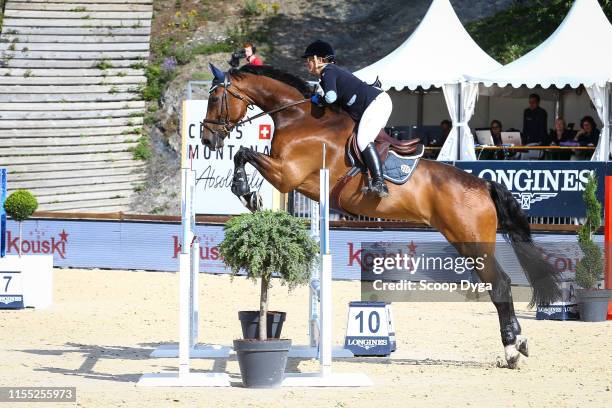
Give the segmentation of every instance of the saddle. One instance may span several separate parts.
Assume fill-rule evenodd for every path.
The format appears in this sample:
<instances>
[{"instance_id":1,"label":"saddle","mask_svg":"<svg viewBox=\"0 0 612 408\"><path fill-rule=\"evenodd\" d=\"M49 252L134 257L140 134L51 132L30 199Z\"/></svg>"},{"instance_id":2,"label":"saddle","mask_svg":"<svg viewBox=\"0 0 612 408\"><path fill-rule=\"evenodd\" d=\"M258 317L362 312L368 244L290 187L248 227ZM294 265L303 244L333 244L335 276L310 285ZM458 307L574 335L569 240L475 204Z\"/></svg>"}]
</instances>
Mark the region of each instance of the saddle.
<instances>
[{"instance_id":1,"label":"saddle","mask_svg":"<svg viewBox=\"0 0 612 408\"><path fill-rule=\"evenodd\" d=\"M400 156L416 156L420 157L423 153L424 149L423 145L419 143L420 139L405 140L405 141L396 139L387 134L385 130L381 129L374 142L382 164L386 161L390 150ZM353 158L358 163L351 163L354 165L358 165L361 167L365 167L365 163L361 155L361 152L357 144L356 132L353 132L349 138L347 144L347 155Z\"/></svg>"}]
</instances>

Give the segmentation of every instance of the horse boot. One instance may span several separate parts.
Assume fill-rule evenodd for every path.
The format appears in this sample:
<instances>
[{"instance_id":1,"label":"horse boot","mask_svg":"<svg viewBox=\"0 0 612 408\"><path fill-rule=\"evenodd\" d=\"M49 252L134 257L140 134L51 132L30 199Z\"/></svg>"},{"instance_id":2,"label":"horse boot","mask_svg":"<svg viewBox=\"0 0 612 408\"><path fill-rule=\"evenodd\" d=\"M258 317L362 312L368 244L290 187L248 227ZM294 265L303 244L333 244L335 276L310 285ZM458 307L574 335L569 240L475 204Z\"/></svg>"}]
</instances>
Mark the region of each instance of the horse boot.
<instances>
[{"instance_id":1,"label":"horse boot","mask_svg":"<svg viewBox=\"0 0 612 408\"><path fill-rule=\"evenodd\" d=\"M374 143L369 143L365 149L361 153L365 163L371 175L372 180L371 183L370 191L376 194L380 198L388 197L389 192L383 177L382 165Z\"/></svg>"}]
</instances>

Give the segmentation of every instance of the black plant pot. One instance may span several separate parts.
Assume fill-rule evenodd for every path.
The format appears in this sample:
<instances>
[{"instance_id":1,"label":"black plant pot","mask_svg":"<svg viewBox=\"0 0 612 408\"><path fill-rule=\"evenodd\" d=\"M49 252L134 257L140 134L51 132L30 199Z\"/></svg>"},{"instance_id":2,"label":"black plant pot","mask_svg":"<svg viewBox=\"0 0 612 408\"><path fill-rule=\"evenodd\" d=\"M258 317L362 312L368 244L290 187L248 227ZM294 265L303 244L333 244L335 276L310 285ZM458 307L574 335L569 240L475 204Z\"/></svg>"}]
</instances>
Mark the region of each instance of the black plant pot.
<instances>
[{"instance_id":1,"label":"black plant pot","mask_svg":"<svg viewBox=\"0 0 612 408\"><path fill-rule=\"evenodd\" d=\"M242 329L244 339L257 339L259 332L259 311L239 311L238 314ZM282 327L285 320L286 314L285 312L268 311L267 316L267 337L273 339L279 339L281 335Z\"/></svg>"},{"instance_id":2,"label":"black plant pot","mask_svg":"<svg viewBox=\"0 0 612 408\"><path fill-rule=\"evenodd\" d=\"M576 296L578 304L580 318L582 321L593 322L598 322L605 321L607 317L608 305L609 300L612 295L612 290L608 289L597 289L595 290L581 289L576 290Z\"/></svg>"},{"instance_id":3,"label":"black plant pot","mask_svg":"<svg viewBox=\"0 0 612 408\"><path fill-rule=\"evenodd\" d=\"M285 339L269 339L264 341L247 339L234 340L234 346L239 364L243 385L249 388L275 388L280 386L284 378L284 374L287 361L287 357L291 344L291 340Z\"/></svg>"}]
</instances>

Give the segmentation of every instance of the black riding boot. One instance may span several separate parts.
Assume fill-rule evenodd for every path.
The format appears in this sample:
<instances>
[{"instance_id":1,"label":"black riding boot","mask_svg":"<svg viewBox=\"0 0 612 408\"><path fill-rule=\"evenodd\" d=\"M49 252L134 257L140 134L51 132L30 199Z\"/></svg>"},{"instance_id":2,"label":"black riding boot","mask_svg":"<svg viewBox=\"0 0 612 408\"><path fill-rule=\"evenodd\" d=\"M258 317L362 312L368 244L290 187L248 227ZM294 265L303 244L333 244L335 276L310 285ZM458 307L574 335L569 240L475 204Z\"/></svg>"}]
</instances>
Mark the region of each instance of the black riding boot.
<instances>
[{"instance_id":1,"label":"black riding boot","mask_svg":"<svg viewBox=\"0 0 612 408\"><path fill-rule=\"evenodd\" d=\"M382 165L374 143L369 143L368 145L361 153L366 165L370 172L372 180L371 183L371 191L378 195L381 198L385 197L389 195L388 189L385 183L383 176Z\"/></svg>"}]
</instances>

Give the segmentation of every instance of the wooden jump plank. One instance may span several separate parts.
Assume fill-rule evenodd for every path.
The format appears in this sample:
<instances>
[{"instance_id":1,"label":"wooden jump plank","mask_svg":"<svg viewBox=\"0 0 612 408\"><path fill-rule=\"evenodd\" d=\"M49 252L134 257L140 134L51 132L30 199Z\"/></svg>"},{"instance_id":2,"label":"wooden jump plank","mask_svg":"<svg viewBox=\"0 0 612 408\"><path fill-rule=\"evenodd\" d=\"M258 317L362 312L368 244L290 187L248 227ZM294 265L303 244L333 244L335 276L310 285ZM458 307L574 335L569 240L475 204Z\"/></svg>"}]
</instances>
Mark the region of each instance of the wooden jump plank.
<instances>
[{"instance_id":1,"label":"wooden jump plank","mask_svg":"<svg viewBox=\"0 0 612 408\"><path fill-rule=\"evenodd\" d=\"M136 147L137 143L122 143L124 144L100 145L72 146L51 146L29 147L0 147L0 156L13 156L36 155L40 155L49 156L57 154L74 154L101 153L122 152L126 152L130 149ZM21 157L17 160L21 161Z\"/></svg>"},{"instance_id":2,"label":"wooden jump plank","mask_svg":"<svg viewBox=\"0 0 612 408\"><path fill-rule=\"evenodd\" d=\"M127 191L134 191L137 186L143 182L140 179L132 182L126 183L93 184L73 186L59 187L43 188L37 187L36 182L33 182L31 186L26 187L22 187L27 189L38 198L52 195L57 196L67 194L75 194L75 186L79 193L106 192L111 192L116 191L123 196L120 192Z\"/></svg>"},{"instance_id":3,"label":"wooden jump plank","mask_svg":"<svg viewBox=\"0 0 612 408\"><path fill-rule=\"evenodd\" d=\"M121 68L115 68L104 70L82 68L84 69L46 69L34 68L30 69L26 68L0 68L0 77L24 77L26 76L30 78L39 77L109 77L122 76L126 77L131 76L143 76L145 71L141 69Z\"/></svg>"},{"instance_id":4,"label":"wooden jump plank","mask_svg":"<svg viewBox=\"0 0 612 408\"><path fill-rule=\"evenodd\" d=\"M20 76L4 76L0 75L0 85L82 85L131 84L136 85L146 83L146 77L142 76L118 76L96 77L46 77Z\"/></svg>"},{"instance_id":5,"label":"wooden jump plank","mask_svg":"<svg viewBox=\"0 0 612 408\"><path fill-rule=\"evenodd\" d=\"M57 27L39 27L35 26L15 27L7 27L5 26L2 31L2 36L17 35L80 35L100 35L105 36L122 35L139 36L141 35L150 36L150 27L69 27L65 26Z\"/></svg>"},{"instance_id":6,"label":"wooden jump plank","mask_svg":"<svg viewBox=\"0 0 612 408\"><path fill-rule=\"evenodd\" d=\"M4 36L8 43L14 43L12 42L33 44L38 43L52 43L56 44L69 43L85 44L94 43L98 44L127 43L138 43L149 44L150 40L150 36L146 35L92 35L88 36L78 35L29 35L25 34L19 35L13 34Z\"/></svg>"},{"instance_id":7,"label":"wooden jump plank","mask_svg":"<svg viewBox=\"0 0 612 408\"><path fill-rule=\"evenodd\" d=\"M72 42L58 43L35 43L11 42L9 43L0 43L0 51L21 50L26 48L30 51L72 51L76 52L89 51L148 51L150 45L146 42L118 43L76 43Z\"/></svg>"},{"instance_id":8,"label":"wooden jump plank","mask_svg":"<svg viewBox=\"0 0 612 408\"><path fill-rule=\"evenodd\" d=\"M50 169L51 171L15 173L10 173L10 182L34 180L55 179L74 178L75 174L75 170L63 171L58 171L55 169ZM91 169L87 168L81 169L78 172L79 177L103 177L108 176L131 175L135 174L144 175L142 166L137 168L125 167L118 167L116 168L101 168Z\"/></svg>"},{"instance_id":9,"label":"wooden jump plank","mask_svg":"<svg viewBox=\"0 0 612 408\"><path fill-rule=\"evenodd\" d=\"M49 136L56 137L79 136L109 135L126 134L136 134L133 132L140 130L140 126L125 126L107 127L81 128L64 128L42 129L23 129L19 128L13 129L0 129L0 144L2 138L17 137L44 137Z\"/></svg>"},{"instance_id":10,"label":"wooden jump plank","mask_svg":"<svg viewBox=\"0 0 612 408\"><path fill-rule=\"evenodd\" d=\"M6 6L6 10L43 10L72 11L76 9L86 9L82 11L151 11L151 5L141 4L118 3L114 4L90 4L81 2L67 3L53 3L31 2L21 2L11 1ZM108 3L101 0L97 3Z\"/></svg>"},{"instance_id":11,"label":"wooden jump plank","mask_svg":"<svg viewBox=\"0 0 612 408\"><path fill-rule=\"evenodd\" d=\"M149 55L149 51L99 51L101 52L92 51L25 51L17 49L16 51L3 51L2 55L7 59L16 58L14 59L55 60L107 60L120 59L124 60L135 59L146 59Z\"/></svg>"},{"instance_id":12,"label":"wooden jump plank","mask_svg":"<svg viewBox=\"0 0 612 408\"><path fill-rule=\"evenodd\" d=\"M131 118L114 118L92 119L79 119L57 120L0 120L0 129L54 129L58 127L67 128L98 127L127 126L137 126L142 124L143 118L141 117L135 117Z\"/></svg>"},{"instance_id":13,"label":"wooden jump plank","mask_svg":"<svg viewBox=\"0 0 612 408\"><path fill-rule=\"evenodd\" d=\"M102 60L37 60L13 58L5 61L5 68L23 68L27 69L32 68L49 68L53 69L64 68L82 68L97 69L101 61ZM118 60L106 61L109 65L108 70L113 68L115 69L126 68L139 69L142 64L146 65L146 60L123 60Z\"/></svg>"},{"instance_id":14,"label":"wooden jump plank","mask_svg":"<svg viewBox=\"0 0 612 408\"><path fill-rule=\"evenodd\" d=\"M89 4L91 3L95 4L100 3L115 3L122 4L128 1L133 4L152 4L152 0L77 0L27 0L27 2L32 3L85 3Z\"/></svg>"},{"instance_id":15,"label":"wooden jump plank","mask_svg":"<svg viewBox=\"0 0 612 408\"><path fill-rule=\"evenodd\" d=\"M67 146L90 145L105 145L123 143L133 143L138 141L140 135L115 135L111 136L94 136L72 137L60 137L32 138L26 138L0 139L0 146L7 146L11 145L15 146L24 147L55 146Z\"/></svg>"},{"instance_id":16,"label":"wooden jump plank","mask_svg":"<svg viewBox=\"0 0 612 408\"><path fill-rule=\"evenodd\" d=\"M113 152L111 153L77 154L38 155L25 156L19 157L19 164L38 164L61 163L87 162L96 161L130 160L133 160L133 152ZM9 167L15 163L15 157L0 155L0 165L3 166Z\"/></svg>"},{"instance_id":17,"label":"wooden jump plank","mask_svg":"<svg viewBox=\"0 0 612 408\"><path fill-rule=\"evenodd\" d=\"M128 198L119 198L104 200L99 200L101 199L86 201L67 202L47 203L41 204L38 210L43 211L51 211L90 212L94 210L97 212L108 212L127 211L128 208L133 199L132 197Z\"/></svg>"},{"instance_id":18,"label":"wooden jump plank","mask_svg":"<svg viewBox=\"0 0 612 408\"><path fill-rule=\"evenodd\" d=\"M98 200L118 198L129 198L135 195L132 187L131 189L111 191L94 192L86 193L63 194L59 195L50 195L39 197L38 201L41 204L60 202L64 203L71 202L89 200Z\"/></svg>"},{"instance_id":19,"label":"wooden jump plank","mask_svg":"<svg viewBox=\"0 0 612 408\"><path fill-rule=\"evenodd\" d=\"M76 93L74 94L0 94L0 103L5 102L78 102L95 102L116 101L139 100L142 98L138 93L119 93L115 94L103 93L92 93L82 94Z\"/></svg>"},{"instance_id":20,"label":"wooden jump plank","mask_svg":"<svg viewBox=\"0 0 612 408\"><path fill-rule=\"evenodd\" d=\"M79 9L74 8L68 11L31 10L23 10L5 9L5 18L26 19L66 19L97 20L104 20L108 19L121 20L130 19L128 20L152 19L152 11L74 11Z\"/></svg>"},{"instance_id":21,"label":"wooden jump plank","mask_svg":"<svg viewBox=\"0 0 612 408\"><path fill-rule=\"evenodd\" d=\"M91 19L83 18L79 19L61 18L48 19L6 18L3 21L3 29L9 29L13 27L80 27L84 28L103 27L136 28L150 27L151 19Z\"/></svg>"},{"instance_id":22,"label":"wooden jump plank","mask_svg":"<svg viewBox=\"0 0 612 408\"><path fill-rule=\"evenodd\" d=\"M99 93L108 93L112 94L121 93L138 92L138 85L133 85L120 84L116 85L52 85L48 86L26 85L5 85L0 88L0 94L48 94Z\"/></svg>"},{"instance_id":23,"label":"wooden jump plank","mask_svg":"<svg viewBox=\"0 0 612 408\"><path fill-rule=\"evenodd\" d=\"M99 118L97 119L112 117L116 118L123 117L135 117L144 115L144 111L141 109L113 109L109 110L96 110L74 111L4 111L0 110L0 120L47 120L76 119L90 119Z\"/></svg>"},{"instance_id":24,"label":"wooden jump plank","mask_svg":"<svg viewBox=\"0 0 612 408\"><path fill-rule=\"evenodd\" d=\"M144 171L145 167L144 162L131 159L124 160L102 161L70 162L63 162L48 164L49 163L35 164L23 163L11 164L8 166L8 176L9 180L20 175L24 175L33 174L27 177L35 176L41 172L49 173L58 172L62 173L62 171L69 173L73 175L75 171L84 171L89 170L94 171L97 169L109 170L114 169L120 170L124 169L131 172Z\"/></svg>"},{"instance_id":25,"label":"wooden jump plank","mask_svg":"<svg viewBox=\"0 0 612 408\"><path fill-rule=\"evenodd\" d=\"M100 185L108 183L126 183L143 180L145 174L107 175L101 178L99 173L96 177L87 177L79 175L79 177L74 177L74 172L72 178L47 179L31 180L25 180L21 181L15 180L11 181L11 189L18 189L43 188L71 186L81 186L98 184Z\"/></svg>"},{"instance_id":26,"label":"wooden jump plank","mask_svg":"<svg viewBox=\"0 0 612 408\"><path fill-rule=\"evenodd\" d=\"M146 106L144 101L125 101L123 102L102 102L50 103L0 103L0 111L73 111L96 110L132 109L142 109Z\"/></svg>"}]
</instances>

